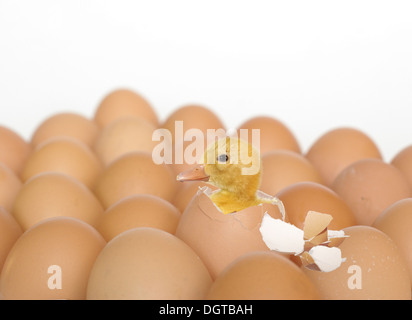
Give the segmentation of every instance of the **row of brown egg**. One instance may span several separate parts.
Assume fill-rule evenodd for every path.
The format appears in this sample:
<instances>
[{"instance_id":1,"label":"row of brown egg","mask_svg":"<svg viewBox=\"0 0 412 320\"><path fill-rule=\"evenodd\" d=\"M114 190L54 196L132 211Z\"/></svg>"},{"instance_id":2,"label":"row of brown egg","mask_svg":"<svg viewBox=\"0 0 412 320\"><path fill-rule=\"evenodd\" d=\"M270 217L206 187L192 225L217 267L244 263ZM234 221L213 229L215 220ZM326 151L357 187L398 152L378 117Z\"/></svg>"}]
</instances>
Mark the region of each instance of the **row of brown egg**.
<instances>
[{"instance_id":1,"label":"row of brown egg","mask_svg":"<svg viewBox=\"0 0 412 320\"><path fill-rule=\"evenodd\" d=\"M188 164L157 165L153 163L151 152L155 144L152 138L153 131L160 127L174 132L176 121L183 121L185 129L196 128L201 130L225 128L218 116L205 107L193 105L176 109L162 124L151 106L139 95L129 90L117 90L104 97L92 119L70 113L59 113L45 120L34 133L30 142L26 142L10 129L0 126L0 207L0 269L3 265L0 281L0 295L7 299L201 299L302 299L306 298L353 299L410 299L412 271L412 240L410 232L412 225L412 148L407 146L389 164L383 161L377 146L365 133L353 128L338 128L324 134L304 154L292 132L280 120L267 116L255 117L240 125L238 129L260 129L260 149L262 153L262 191L277 197L284 203L289 221L301 228L308 210L331 214L333 218L330 228L337 230L343 229L350 235L341 246L346 261L338 270L328 273L313 271L302 267L297 259L270 252L264 245L257 230L262 212L244 217L229 215L224 226L219 216L215 221L190 219L190 200L200 200L197 191L204 182L176 183L176 174L187 168ZM360 269L356 285L349 285L352 274L348 271ZM239 221L250 228L246 231L233 223Z\"/></svg>"}]
</instances>

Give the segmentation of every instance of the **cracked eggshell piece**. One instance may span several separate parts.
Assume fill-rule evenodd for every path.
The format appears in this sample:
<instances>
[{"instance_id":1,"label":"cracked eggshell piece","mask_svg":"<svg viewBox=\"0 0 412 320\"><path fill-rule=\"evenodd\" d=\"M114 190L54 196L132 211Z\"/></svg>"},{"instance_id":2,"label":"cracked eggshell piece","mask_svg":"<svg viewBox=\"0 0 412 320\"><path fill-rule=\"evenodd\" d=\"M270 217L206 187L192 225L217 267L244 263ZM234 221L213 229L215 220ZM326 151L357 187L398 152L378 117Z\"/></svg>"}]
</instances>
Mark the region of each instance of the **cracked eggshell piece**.
<instances>
[{"instance_id":1,"label":"cracked eggshell piece","mask_svg":"<svg viewBox=\"0 0 412 320\"><path fill-rule=\"evenodd\" d=\"M292 254L300 254L304 249L305 242L303 237L304 233L301 229L280 219L276 219L272 218L269 214L265 213L264 217L263 217L260 229L259 228L263 240L267 246L270 250L274 250L280 252Z\"/></svg>"},{"instance_id":2,"label":"cracked eggshell piece","mask_svg":"<svg viewBox=\"0 0 412 320\"><path fill-rule=\"evenodd\" d=\"M319 245L310 249L308 253L311 257L313 259L313 263L318 267L320 271L326 272L330 272L340 267L341 263L346 259L342 258L341 251L339 248L334 247L330 247Z\"/></svg>"},{"instance_id":3,"label":"cracked eggshell piece","mask_svg":"<svg viewBox=\"0 0 412 320\"><path fill-rule=\"evenodd\" d=\"M265 211L272 217L282 219L282 215L278 208L275 204L266 203L248 208L231 214L223 214L216 206L209 197L212 192L211 188L203 187L196 194L186 208L182 215L175 234L179 238L189 245L199 256L209 270L211 275L214 279L219 275L222 270L234 260L244 254L254 251L270 251L262 239L262 236L259 230ZM260 193L261 197L268 197L270 196Z\"/></svg>"}]
</instances>

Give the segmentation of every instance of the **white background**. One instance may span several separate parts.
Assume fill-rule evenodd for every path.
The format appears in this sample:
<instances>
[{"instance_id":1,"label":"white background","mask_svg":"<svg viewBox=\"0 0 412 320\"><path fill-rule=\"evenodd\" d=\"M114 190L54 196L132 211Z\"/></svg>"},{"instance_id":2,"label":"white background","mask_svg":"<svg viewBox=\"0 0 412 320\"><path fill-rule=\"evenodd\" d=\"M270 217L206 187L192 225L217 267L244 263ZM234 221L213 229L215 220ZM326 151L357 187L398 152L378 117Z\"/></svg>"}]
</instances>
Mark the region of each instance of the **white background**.
<instances>
[{"instance_id":1,"label":"white background","mask_svg":"<svg viewBox=\"0 0 412 320\"><path fill-rule=\"evenodd\" d=\"M91 117L104 94L118 87L128 87L142 94L151 102L162 120L178 107L188 103L200 103L214 110L230 129L253 116L265 114L279 119L292 130L305 152L321 134L335 127L348 126L360 129L374 139L387 161L412 142L412 1L258 1L188 1L177 0L118 1L64 1L0 0L0 122L29 140L37 125L55 112L72 111Z\"/></svg>"}]
</instances>

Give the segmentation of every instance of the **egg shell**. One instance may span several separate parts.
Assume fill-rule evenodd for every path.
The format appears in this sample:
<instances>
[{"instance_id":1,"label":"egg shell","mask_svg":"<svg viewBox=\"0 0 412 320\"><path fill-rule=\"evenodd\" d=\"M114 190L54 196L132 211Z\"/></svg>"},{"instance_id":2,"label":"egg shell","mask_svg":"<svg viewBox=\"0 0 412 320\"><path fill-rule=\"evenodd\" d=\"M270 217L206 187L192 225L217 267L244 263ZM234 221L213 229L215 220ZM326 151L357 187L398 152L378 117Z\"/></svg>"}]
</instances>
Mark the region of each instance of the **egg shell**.
<instances>
[{"instance_id":1,"label":"egg shell","mask_svg":"<svg viewBox=\"0 0 412 320\"><path fill-rule=\"evenodd\" d=\"M100 176L95 187L95 193L102 204L106 209L123 198L136 194L151 194L162 198L171 202L176 192L177 184L176 177L173 173L172 169L164 164L155 164L150 154L143 152L134 152L125 155L115 161L106 168Z\"/></svg>"},{"instance_id":2,"label":"egg shell","mask_svg":"<svg viewBox=\"0 0 412 320\"><path fill-rule=\"evenodd\" d=\"M269 151L262 156L262 179L260 189L264 192L271 195L275 195L284 188L298 182L309 181L322 184L323 182L318 171L303 155L287 150L277 150L273 151Z\"/></svg>"},{"instance_id":3,"label":"egg shell","mask_svg":"<svg viewBox=\"0 0 412 320\"><path fill-rule=\"evenodd\" d=\"M31 151L31 146L18 134L10 129L0 125L0 163L4 164L9 168L10 168L18 177Z\"/></svg>"},{"instance_id":4,"label":"egg shell","mask_svg":"<svg viewBox=\"0 0 412 320\"><path fill-rule=\"evenodd\" d=\"M268 116L256 116L242 123L238 128L238 137L242 137L239 129L248 129L248 137L249 143L251 143L257 148L259 148L261 154L274 150L288 150L301 153L301 149L298 141L290 129L278 119ZM260 143L256 144L252 139L252 129L256 129L260 130Z\"/></svg>"},{"instance_id":5,"label":"egg shell","mask_svg":"<svg viewBox=\"0 0 412 320\"><path fill-rule=\"evenodd\" d=\"M213 300L317 300L320 296L315 286L307 276L292 262L279 254L272 252L253 252L243 255L234 261L220 274L211 287L206 299Z\"/></svg>"},{"instance_id":6,"label":"egg shell","mask_svg":"<svg viewBox=\"0 0 412 320\"><path fill-rule=\"evenodd\" d=\"M218 116L205 106L193 104L189 104L178 108L169 115L165 120L160 127L169 130L172 135L172 142L175 143L181 140L179 139L175 139L176 125L177 121L183 121L183 130L182 134L184 135L188 130L193 129L199 129L203 133L203 137L207 142L207 130L225 130L224 124ZM182 142L184 137L182 136Z\"/></svg>"},{"instance_id":7,"label":"egg shell","mask_svg":"<svg viewBox=\"0 0 412 320\"><path fill-rule=\"evenodd\" d=\"M103 208L92 192L84 185L75 179L67 175L59 173L51 173L47 172L35 176L29 180L24 184L16 198L12 213L14 217L23 229L26 230L42 220L53 217L62 216L77 218L93 226L95 226L103 213Z\"/></svg>"},{"instance_id":8,"label":"egg shell","mask_svg":"<svg viewBox=\"0 0 412 320\"><path fill-rule=\"evenodd\" d=\"M214 186L206 182L198 181L186 181L184 182L183 182L178 190L176 195L172 201L173 205L182 213L184 212L187 206L193 198L202 187L207 187L211 189L211 190L215 190L218 189Z\"/></svg>"},{"instance_id":9,"label":"egg shell","mask_svg":"<svg viewBox=\"0 0 412 320\"><path fill-rule=\"evenodd\" d=\"M162 230L151 228L136 228L122 233L110 241L101 252L95 262L89 278L87 293L87 298L91 300L191 300L203 299L208 291L212 282L211 278L204 264L190 247L173 235Z\"/></svg>"},{"instance_id":10,"label":"egg shell","mask_svg":"<svg viewBox=\"0 0 412 320\"><path fill-rule=\"evenodd\" d=\"M135 116L143 118L157 126L158 124L158 118L156 112L148 101L140 94L128 88L119 88L108 93L100 102L96 109L94 116L94 120L100 128L103 128L113 121L123 117Z\"/></svg>"},{"instance_id":11,"label":"egg shell","mask_svg":"<svg viewBox=\"0 0 412 320\"><path fill-rule=\"evenodd\" d=\"M332 188L350 207L356 218L357 224L366 225L371 225L378 216L390 205L401 199L411 197L411 190L406 179L396 167L377 159L362 159L348 166L338 175L333 184Z\"/></svg>"},{"instance_id":12,"label":"egg shell","mask_svg":"<svg viewBox=\"0 0 412 320\"><path fill-rule=\"evenodd\" d=\"M396 202L384 210L373 223L373 227L374 227L382 231L392 239L398 247L407 264L412 286L412 212L412 198L406 198Z\"/></svg>"},{"instance_id":13,"label":"egg shell","mask_svg":"<svg viewBox=\"0 0 412 320\"><path fill-rule=\"evenodd\" d=\"M43 121L35 130L31 138L31 145L35 148L40 144L49 139L59 137L68 137L79 141L85 144L89 147L92 147L99 132L99 128L95 122L82 115L71 112L63 112L61 113L57 113L52 115Z\"/></svg>"},{"instance_id":14,"label":"egg shell","mask_svg":"<svg viewBox=\"0 0 412 320\"><path fill-rule=\"evenodd\" d=\"M7 211L11 212L16 197L22 186L22 182L20 180L13 171L6 166L0 162L0 206L4 207Z\"/></svg>"},{"instance_id":15,"label":"egg shell","mask_svg":"<svg viewBox=\"0 0 412 320\"><path fill-rule=\"evenodd\" d=\"M253 251L269 251L269 249L263 241L259 229L263 216L266 211L274 218L283 218L277 206L270 204L264 204L247 208L241 211L229 214L223 214L212 201L209 196L213 190L206 187L197 192L183 213L176 231L176 236L185 242L198 254L205 264L214 280L224 268L237 258L246 253ZM259 195L263 197L270 197L260 192Z\"/></svg>"},{"instance_id":16,"label":"egg shell","mask_svg":"<svg viewBox=\"0 0 412 320\"><path fill-rule=\"evenodd\" d=\"M84 184L89 188L93 188L96 181L103 169L103 167L100 161L87 145L75 139L66 137L58 137L49 139L38 145L28 158L21 174L21 179L25 182L39 173L50 172L57 172L66 174L76 179Z\"/></svg>"},{"instance_id":17,"label":"egg shell","mask_svg":"<svg viewBox=\"0 0 412 320\"><path fill-rule=\"evenodd\" d=\"M314 271L306 268L302 268L303 272L310 278L317 287L321 295L322 299L331 300L411 300L411 287L407 265L395 243L384 233L370 226L352 226L344 229L345 234L349 236L339 247L342 253L342 257L347 259L336 270L329 272L324 272Z\"/></svg>"},{"instance_id":18,"label":"egg shell","mask_svg":"<svg viewBox=\"0 0 412 320\"><path fill-rule=\"evenodd\" d=\"M0 289L5 299L18 300L48 300L61 299L78 300L85 299L88 279L90 271L97 256L106 243L99 233L91 226L77 219L65 217L59 217L43 221L29 229L16 241L5 262L3 271L0 280ZM61 283L61 287L54 287Z\"/></svg>"},{"instance_id":19,"label":"egg shell","mask_svg":"<svg viewBox=\"0 0 412 320\"><path fill-rule=\"evenodd\" d=\"M391 164L400 170L407 180L412 190L412 145L406 147L396 154L394 158L392 159Z\"/></svg>"},{"instance_id":20,"label":"egg shell","mask_svg":"<svg viewBox=\"0 0 412 320\"><path fill-rule=\"evenodd\" d=\"M22 234L23 232L21 228L10 213L0 206L0 274L8 254L14 244L17 240Z\"/></svg>"},{"instance_id":21,"label":"egg shell","mask_svg":"<svg viewBox=\"0 0 412 320\"><path fill-rule=\"evenodd\" d=\"M382 156L376 144L367 134L356 128L343 127L336 128L325 133L314 142L306 154L306 158L316 167L320 174L326 185L330 187L337 176L341 171L349 165L361 159L373 158L382 160Z\"/></svg>"},{"instance_id":22,"label":"egg shell","mask_svg":"<svg viewBox=\"0 0 412 320\"><path fill-rule=\"evenodd\" d=\"M94 146L94 150L96 154L105 166L108 165L125 154L136 151L144 151L152 154L153 149L158 143L157 141L153 141L152 138L153 133L156 128L154 124L140 117L127 117L115 120L104 128L99 135Z\"/></svg>"},{"instance_id":23,"label":"egg shell","mask_svg":"<svg viewBox=\"0 0 412 320\"><path fill-rule=\"evenodd\" d=\"M304 228L305 219L309 211L314 211L325 214L330 214L333 218L328 228L331 230L339 230L352 225L356 224L355 216L347 204L341 199L339 195L329 188L323 185L313 182L298 182L283 189L275 195L283 202L287 214L291 223L301 229Z\"/></svg>"},{"instance_id":24,"label":"egg shell","mask_svg":"<svg viewBox=\"0 0 412 320\"><path fill-rule=\"evenodd\" d=\"M141 227L148 227L157 228L165 231L174 234L181 215L180 211L169 202L159 197L145 194L143 195L135 195L122 199L107 209L102 216L97 227L97 229L108 242L119 234L130 229Z\"/></svg>"}]
</instances>

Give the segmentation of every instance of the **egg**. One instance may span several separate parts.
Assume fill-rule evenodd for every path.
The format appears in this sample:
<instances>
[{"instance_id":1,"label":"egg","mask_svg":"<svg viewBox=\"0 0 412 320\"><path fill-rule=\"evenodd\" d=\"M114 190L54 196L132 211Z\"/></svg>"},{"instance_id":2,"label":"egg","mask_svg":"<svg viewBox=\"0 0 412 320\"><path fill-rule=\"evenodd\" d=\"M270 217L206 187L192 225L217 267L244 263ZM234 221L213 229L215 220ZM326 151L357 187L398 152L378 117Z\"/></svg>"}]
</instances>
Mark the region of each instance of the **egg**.
<instances>
[{"instance_id":1,"label":"egg","mask_svg":"<svg viewBox=\"0 0 412 320\"><path fill-rule=\"evenodd\" d=\"M80 141L66 137L57 137L45 141L39 145L31 154L27 160L21 174L23 182L40 173L47 172L57 172L66 174L76 179L84 184L89 188L93 188L97 178L103 170L103 166L99 160L89 147Z\"/></svg>"},{"instance_id":2,"label":"egg","mask_svg":"<svg viewBox=\"0 0 412 320\"><path fill-rule=\"evenodd\" d=\"M16 197L22 186L22 182L20 180L13 171L6 166L0 162L0 207L4 207L7 211L11 212Z\"/></svg>"},{"instance_id":3,"label":"egg","mask_svg":"<svg viewBox=\"0 0 412 320\"><path fill-rule=\"evenodd\" d=\"M398 247L407 264L412 286L412 232L411 234L412 226L412 198L406 198L396 202L384 210L373 223L373 227L374 227L382 231L392 239Z\"/></svg>"},{"instance_id":4,"label":"egg","mask_svg":"<svg viewBox=\"0 0 412 320\"><path fill-rule=\"evenodd\" d=\"M317 139L312 145L305 156L318 170L322 178L327 186L331 186L338 174L347 166L359 160L368 158L381 159L383 158L376 144L366 133L354 128L344 127L340 127L327 132Z\"/></svg>"},{"instance_id":5,"label":"egg","mask_svg":"<svg viewBox=\"0 0 412 320\"><path fill-rule=\"evenodd\" d=\"M187 206L193 198L201 188L206 187L211 188L209 189L214 190L218 189L214 186L206 182L198 181L187 181L183 183L182 183L179 189L178 190L176 195L172 201L173 205L180 210L182 214L185 210Z\"/></svg>"},{"instance_id":6,"label":"egg","mask_svg":"<svg viewBox=\"0 0 412 320\"><path fill-rule=\"evenodd\" d=\"M165 231L174 234L181 215L180 211L169 202L159 197L142 193L141 195L134 195L120 200L105 211L100 220L97 229L108 242L119 234L127 230L139 227L148 227L157 228Z\"/></svg>"},{"instance_id":7,"label":"egg","mask_svg":"<svg viewBox=\"0 0 412 320\"><path fill-rule=\"evenodd\" d=\"M317 300L320 296L316 287L306 275L292 262L286 258L276 253L270 252L253 252L240 257L230 264L219 276L214 282L209 291L205 299L214 300Z\"/></svg>"},{"instance_id":8,"label":"egg","mask_svg":"<svg viewBox=\"0 0 412 320\"><path fill-rule=\"evenodd\" d=\"M93 226L95 226L103 213L103 208L92 192L84 185L75 179L65 174L47 172L35 176L26 182L21 189L16 198L12 213L14 217L23 229L26 230L35 224L45 219L58 216L75 217Z\"/></svg>"},{"instance_id":9,"label":"egg","mask_svg":"<svg viewBox=\"0 0 412 320\"><path fill-rule=\"evenodd\" d=\"M10 213L0 206L0 274L8 254L14 244L17 240L23 233L21 228Z\"/></svg>"},{"instance_id":10,"label":"egg","mask_svg":"<svg viewBox=\"0 0 412 320\"><path fill-rule=\"evenodd\" d=\"M348 236L339 247L342 253L342 257L346 259L337 270L329 272L321 272L303 268L303 272L311 279L318 289L321 295L322 299L333 300L411 300L411 287L407 265L398 248L390 237L373 227L357 225L342 229Z\"/></svg>"},{"instance_id":11,"label":"egg","mask_svg":"<svg viewBox=\"0 0 412 320\"><path fill-rule=\"evenodd\" d=\"M356 218L357 224L366 225L371 225L383 210L400 199L411 197L411 190L406 179L396 167L377 159L364 159L356 162L345 168L337 177L332 185L332 189L346 202L353 212Z\"/></svg>"},{"instance_id":12,"label":"egg","mask_svg":"<svg viewBox=\"0 0 412 320\"><path fill-rule=\"evenodd\" d=\"M356 222L354 214L349 207L338 194L326 186L313 182L298 182L283 189L275 196L283 202L283 203L290 222L300 229L303 229L306 216L309 211L315 211L317 212L331 215L333 219L328 227L331 230L339 230L346 227L354 225Z\"/></svg>"},{"instance_id":13,"label":"egg","mask_svg":"<svg viewBox=\"0 0 412 320\"><path fill-rule=\"evenodd\" d=\"M40 144L49 139L59 137L68 137L79 141L85 144L89 147L92 147L99 132L99 128L95 122L82 115L71 112L63 112L61 113L55 113L43 121L36 129L32 135L31 140L31 145L35 148Z\"/></svg>"},{"instance_id":14,"label":"egg","mask_svg":"<svg viewBox=\"0 0 412 320\"><path fill-rule=\"evenodd\" d=\"M197 192L186 208L181 217L175 235L189 245L199 256L205 264L214 280L222 272L224 268L234 260L242 255L252 251L270 251L263 240L259 228L265 212L274 218L282 218L281 213L276 205L267 203L256 206L249 207L243 210L229 214L223 214L216 206L210 198L212 190L206 187ZM260 192L261 197L269 197Z\"/></svg>"},{"instance_id":15,"label":"egg","mask_svg":"<svg viewBox=\"0 0 412 320\"><path fill-rule=\"evenodd\" d=\"M323 182L318 171L303 155L287 150L275 150L265 153L262 157L262 177L260 189L267 194L274 195L278 193L281 189L298 182L309 181L322 184Z\"/></svg>"},{"instance_id":16,"label":"egg","mask_svg":"<svg viewBox=\"0 0 412 320\"><path fill-rule=\"evenodd\" d=\"M29 229L16 241L5 262L3 271L0 278L0 289L5 299L18 300L53 300L58 299L81 300L86 298L86 290L90 271L97 256L106 243L100 234L88 224L77 219L65 217L59 217L43 221Z\"/></svg>"},{"instance_id":17,"label":"egg","mask_svg":"<svg viewBox=\"0 0 412 320\"><path fill-rule=\"evenodd\" d=\"M121 88L109 92L100 102L94 114L94 120L100 128L103 128L112 122L122 117L135 116L143 118L157 126L158 124L158 118L156 112L148 101L140 94L130 89L125 88Z\"/></svg>"},{"instance_id":18,"label":"egg","mask_svg":"<svg viewBox=\"0 0 412 320\"><path fill-rule=\"evenodd\" d=\"M10 129L0 125L0 163L4 164L9 168L17 175L19 175L31 151L31 146L18 134Z\"/></svg>"},{"instance_id":19,"label":"egg","mask_svg":"<svg viewBox=\"0 0 412 320\"><path fill-rule=\"evenodd\" d=\"M123 198L136 194L151 194L162 198L170 202L173 198L175 194L177 185L176 177L171 168L162 163L158 165L153 162L151 154L144 152L132 152L118 159L107 167L100 176L96 183L95 192L98 198L106 209Z\"/></svg>"},{"instance_id":20,"label":"egg","mask_svg":"<svg viewBox=\"0 0 412 320\"><path fill-rule=\"evenodd\" d=\"M412 145L406 147L396 154L394 158L392 159L391 164L400 170L407 180L412 190Z\"/></svg>"},{"instance_id":21,"label":"egg","mask_svg":"<svg viewBox=\"0 0 412 320\"><path fill-rule=\"evenodd\" d=\"M158 143L152 139L153 132L156 130L156 126L152 123L142 118L136 117L127 117L118 119L107 125L101 132L98 137L94 146L94 150L96 154L105 166L107 166L115 160L128 153L135 151L144 151L152 154L153 149Z\"/></svg>"},{"instance_id":22,"label":"egg","mask_svg":"<svg viewBox=\"0 0 412 320\"><path fill-rule=\"evenodd\" d=\"M289 150L294 152L301 153L301 149L298 141L290 129L278 119L268 116L256 116L242 123L238 128L238 137L242 138L240 129L246 129L248 134L248 141L253 144L257 148L259 148L261 154L274 150ZM252 140L252 133L253 128L259 130L259 143Z\"/></svg>"},{"instance_id":23,"label":"egg","mask_svg":"<svg viewBox=\"0 0 412 320\"><path fill-rule=\"evenodd\" d=\"M184 139L186 134L188 133L190 129L198 129L203 134L202 137L207 144L207 136L208 130L215 130L217 134L221 131L225 131L225 127L221 119L214 113L205 106L197 105L185 105L178 108L167 117L160 127L167 130L172 134L172 143L182 142L189 139L192 140L191 136Z\"/></svg>"},{"instance_id":24,"label":"egg","mask_svg":"<svg viewBox=\"0 0 412 320\"><path fill-rule=\"evenodd\" d=\"M191 300L203 299L211 286L212 280L203 263L190 247L173 235L162 230L151 228L136 228L124 232L112 239L100 253L93 266L89 279L87 290L87 298L91 300Z\"/></svg>"}]
</instances>

